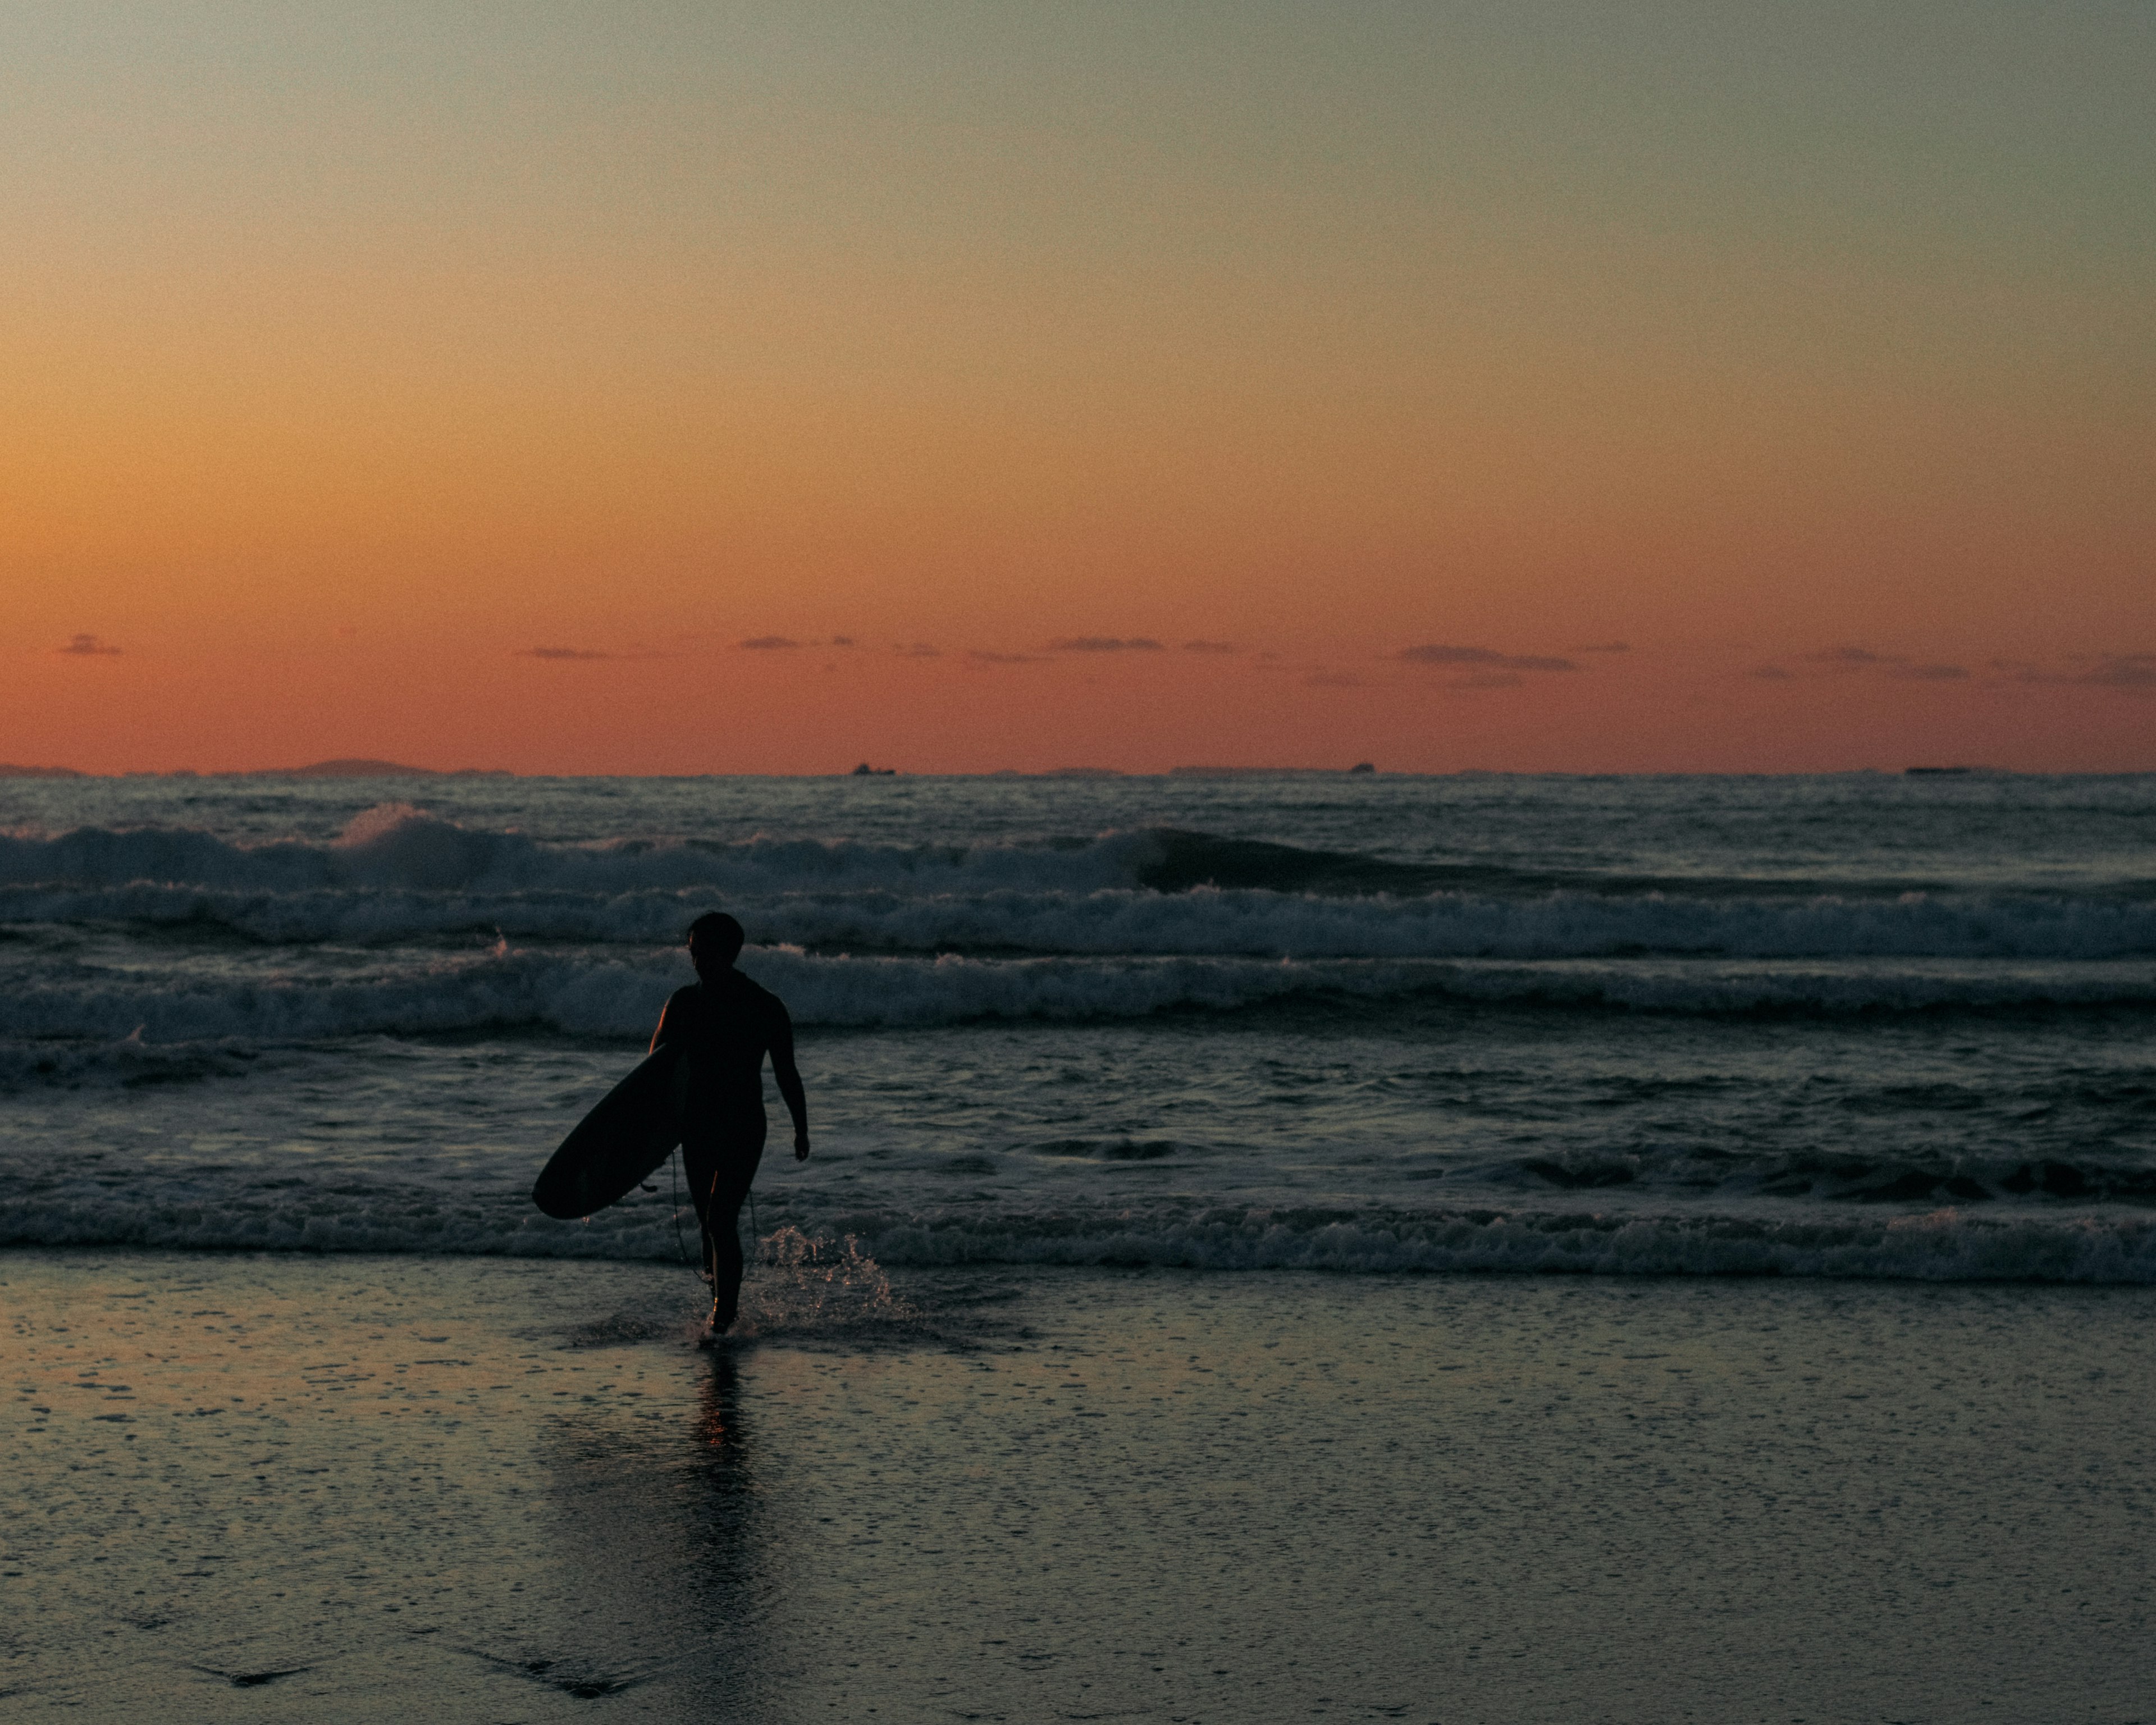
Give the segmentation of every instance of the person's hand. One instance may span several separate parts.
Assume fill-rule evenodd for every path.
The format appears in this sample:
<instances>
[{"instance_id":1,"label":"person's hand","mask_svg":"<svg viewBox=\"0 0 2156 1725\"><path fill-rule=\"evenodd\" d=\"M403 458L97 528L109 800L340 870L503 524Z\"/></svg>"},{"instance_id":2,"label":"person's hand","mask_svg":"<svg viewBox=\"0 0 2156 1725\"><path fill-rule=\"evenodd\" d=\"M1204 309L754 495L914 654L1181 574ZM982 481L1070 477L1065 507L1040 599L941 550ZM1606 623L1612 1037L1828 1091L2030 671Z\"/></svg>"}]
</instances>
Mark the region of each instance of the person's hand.
<instances>
[{"instance_id":1,"label":"person's hand","mask_svg":"<svg viewBox=\"0 0 2156 1725\"><path fill-rule=\"evenodd\" d=\"M808 1132L804 1130L797 1130L794 1135L793 1151L797 1161L805 1161L810 1154L810 1142Z\"/></svg>"}]
</instances>

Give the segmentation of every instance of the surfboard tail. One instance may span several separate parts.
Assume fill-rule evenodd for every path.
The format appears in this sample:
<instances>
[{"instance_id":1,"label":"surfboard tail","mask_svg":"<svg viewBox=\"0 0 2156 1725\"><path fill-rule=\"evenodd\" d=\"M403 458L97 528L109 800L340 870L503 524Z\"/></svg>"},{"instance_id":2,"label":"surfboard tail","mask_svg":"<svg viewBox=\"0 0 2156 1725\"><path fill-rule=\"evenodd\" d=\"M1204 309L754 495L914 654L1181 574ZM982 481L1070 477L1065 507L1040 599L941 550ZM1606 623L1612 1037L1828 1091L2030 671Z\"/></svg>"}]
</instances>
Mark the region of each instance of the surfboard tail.
<instances>
[{"instance_id":1,"label":"surfboard tail","mask_svg":"<svg viewBox=\"0 0 2156 1725\"><path fill-rule=\"evenodd\" d=\"M653 1052L593 1108L562 1142L539 1175L532 1189L532 1202L545 1214L557 1219L578 1219L597 1213L633 1191L680 1142L688 1081L688 1063L671 1047Z\"/></svg>"}]
</instances>

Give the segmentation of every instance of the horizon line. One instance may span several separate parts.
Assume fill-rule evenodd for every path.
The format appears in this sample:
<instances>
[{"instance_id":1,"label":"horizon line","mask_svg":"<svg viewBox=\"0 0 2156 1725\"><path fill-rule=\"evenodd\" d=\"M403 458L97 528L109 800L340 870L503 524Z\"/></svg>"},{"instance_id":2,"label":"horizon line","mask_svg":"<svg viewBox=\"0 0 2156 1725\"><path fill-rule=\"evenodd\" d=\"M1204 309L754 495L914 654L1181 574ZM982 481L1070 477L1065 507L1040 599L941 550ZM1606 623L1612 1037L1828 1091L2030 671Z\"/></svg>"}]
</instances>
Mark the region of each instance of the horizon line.
<instances>
[{"instance_id":1,"label":"horizon line","mask_svg":"<svg viewBox=\"0 0 2156 1725\"><path fill-rule=\"evenodd\" d=\"M497 778L541 780L587 779L672 780L726 778L816 779L862 777L948 779L1009 778L1087 780L1123 778L1386 778L1394 779L1460 778L1678 778L1969 777L2123 778L2156 774L2156 766L2107 769L2012 768L1979 763L1914 763L1902 767L1862 766L1809 768L1512 768L1383 769L1366 762L1350 766L1236 765L1181 765L1159 769L1131 769L1096 766L947 771L851 768L824 771L522 772L501 768L434 768L389 762L333 760L290 768L119 769L110 771L0 763L0 781L290 778L343 781Z\"/></svg>"}]
</instances>

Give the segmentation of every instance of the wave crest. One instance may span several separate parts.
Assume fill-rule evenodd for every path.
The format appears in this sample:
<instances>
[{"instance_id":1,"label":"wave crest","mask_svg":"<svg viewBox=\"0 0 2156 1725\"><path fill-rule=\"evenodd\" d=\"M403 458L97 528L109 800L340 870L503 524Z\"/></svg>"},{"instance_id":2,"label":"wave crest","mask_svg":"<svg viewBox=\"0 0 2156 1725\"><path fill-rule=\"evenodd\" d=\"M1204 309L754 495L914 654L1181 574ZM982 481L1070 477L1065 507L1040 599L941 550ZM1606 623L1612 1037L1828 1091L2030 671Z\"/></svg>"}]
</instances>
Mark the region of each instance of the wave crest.
<instances>
[{"instance_id":1,"label":"wave crest","mask_svg":"<svg viewBox=\"0 0 2156 1725\"><path fill-rule=\"evenodd\" d=\"M1286 1211L1225 1208L1190 1214L1065 1212L1015 1214L855 1214L816 1223L780 1218L762 1255L785 1271L799 1240L848 1235L843 1257L895 1269L992 1265L1327 1271L1348 1274L1490 1273L1624 1276L1783 1276L1818 1278L2156 1284L2156 1222L2142 1217L1974 1217L1958 1209L1835 1220L1523 1211ZM359 1183L347 1171L336 1178L203 1197L129 1188L52 1189L0 1197L0 1245L96 1245L667 1260L678 1256L670 1202L660 1197L623 1204L580 1223L548 1221L516 1190L457 1196Z\"/></svg>"},{"instance_id":2,"label":"wave crest","mask_svg":"<svg viewBox=\"0 0 2156 1725\"><path fill-rule=\"evenodd\" d=\"M779 993L801 1025L858 1028L930 1026L980 1020L1116 1020L1170 1011L1225 1012L1280 1003L1466 1004L1534 1009L1713 1014L1773 1012L1825 1013L2156 1007L2156 966L1940 967L1817 967L1470 964L1430 961L1276 961L1191 957L987 959L829 956L772 948L751 953L743 968ZM412 1035L523 1027L623 1040L647 1036L669 993L688 978L678 955L655 952L635 962L506 951L361 980L174 981L146 988L116 980L21 986L0 997L0 1041L117 1041L137 1032L150 1044L239 1041L258 1045L368 1034Z\"/></svg>"},{"instance_id":3,"label":"wave crest","mask_svg":"<svg viewBox=\"0 0 2156 1725\"><path fill-rule=\"evenodd\" d=\"M0 922L19 925L107 923L216 926L253 941L389 942L485 931L526 941L670 943L697 911L724 901L748 922L753 940L826 952L1532 960L1673 956L1770 959L1882 958L2092 962L2156 957L2156 901L2119 896L1764 893L1753 883L1726 883L1728 891L1595 891L1476 871L1434 884L1431 871L1367 859L1163 829L1036 845L908 846L759 837L731 842L629 840L564 845L469 829L403 803L366 810L333 843L235 845L184 830L80 829L55 837L0 835Z\"/></svg>"}]
</instances>

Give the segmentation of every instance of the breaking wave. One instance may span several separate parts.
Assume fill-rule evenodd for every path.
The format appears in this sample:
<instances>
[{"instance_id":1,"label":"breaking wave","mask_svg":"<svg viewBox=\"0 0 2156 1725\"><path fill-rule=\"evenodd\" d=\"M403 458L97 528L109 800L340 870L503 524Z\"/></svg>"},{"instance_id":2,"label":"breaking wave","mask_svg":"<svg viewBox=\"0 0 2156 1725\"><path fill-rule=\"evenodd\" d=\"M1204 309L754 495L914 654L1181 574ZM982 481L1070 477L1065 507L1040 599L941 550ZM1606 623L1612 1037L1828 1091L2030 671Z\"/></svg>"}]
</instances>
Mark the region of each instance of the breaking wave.
<instances>
[{"instance_id":1,"label":"breaking wave","mask_svg":"<svg viewBox=\"0 0 2156 1725\"><path fill-rule=\"evenodd\" d=\"M761 837L733 842L632 838L580 845L545 843L514 832L475 829L402 803L366 810L331 843L291 839L236 844L192 829L80 828L57 834L17 834L0 836L0 884L94 886L149 883L259 892L383 889L423 892L544 891L603 895L696 888L707 892L765 894L814 887L1025 886L1078 887L1136 884L1162 853L1161 841L1150 833L1111 834L1096 840L1036 845L898 845Z\"/></svg>"},{"instance_id":2,"label":"breaking wave","mask_svg":"<svg viewBox=\"0 0 2156 1725\"><path fill-rule=\"evenodd\" d=\"M1046 845L901 846L757 838L731 844L626 840L593 845L543 845L514 834L475 831L401 806L368 811L333 844L232 845L198 832L83 829L54 837L0 836L0 923L223 930L246 942L389 943L494 933L525 942L671 943L692 915L721 899L744 917L757 941L819 952L1521 960L1686 955L1768 959L1890 958L2092 962L2156 956L2156 901L2142 896L1763 892L1756 882L1721 882L1723 890L1594 890L1486 869L1440 870L1158 829Z\"/></svg>"},{"instance_id":3,"label":"breaking wave","mask_svg":"<svg viewBox=\"0 0 2156 1725\"><path fill-rule=\"evenodd\" d=\"M950 1215L864 1212L811 1225L813 1238L851 1235L846 1251L891 1269L988 1265L1179 1268L1202 1271L1294 1270L1368 1274L1483 1272L1650 1276L1771 1276L1956 1281L2156 1282L2156 1220L2083 1214L1972 1215L1958 1209L1830 1219L1490 1209L1300 1211L1223 1207L1185 1214L1094 1212ZM664 1192L578 1223L547 1220L516 1190L457 1194L355 1184L348 1172L335 1180L286 1181L215 1194L163 1192L144 1182L87 1194L75 1187L0 1197L0 1245L348 1251L665 1260L678 1256L672 1204ZM781 1219L764 1255L783 1257L788 1240L806 1238L793 1219Z\"/></svg>"},{"instance_id":4,"label":"breaking wave","mask_svg":"<svg viewBox=\"0 0 2156 1725\"><path fill-rule=\"evenodd\" d=\"M2156 965L1741 964L1543 963L1158 957L1006 959L827 956L773 948L747 954L743 968L783 996L798 1024L838 1027L932 1026L984 1020L1114 1020L1173 1011L1224 1013L1283 1002L1443 1003L1688 1014L1870 1012L2156 1006ZM0 1040L168 1043L282 1043L371 1034L413 1035L526 1026L582 1036L629 1039L647 1035L670 992L689 978L675 954L653 952L640 962L503 951L354 980L167 978L148 988L111 978L23 986L0 999Z\"/></svg>"}]
</instances>

